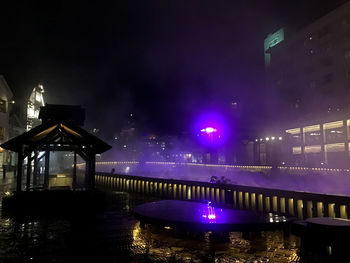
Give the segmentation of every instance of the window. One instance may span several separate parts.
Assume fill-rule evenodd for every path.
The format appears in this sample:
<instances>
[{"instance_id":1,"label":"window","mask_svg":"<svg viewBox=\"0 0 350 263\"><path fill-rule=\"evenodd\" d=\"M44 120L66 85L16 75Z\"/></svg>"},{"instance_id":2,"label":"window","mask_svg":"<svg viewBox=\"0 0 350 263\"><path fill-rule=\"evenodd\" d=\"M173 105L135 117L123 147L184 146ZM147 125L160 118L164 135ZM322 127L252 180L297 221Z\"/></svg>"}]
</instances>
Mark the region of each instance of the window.
<instances>
[{"instance_id":1,"label":"window","mask_svg":"<svg viewBox=\"0 0 350 263\"><path fill-rule=\"evenodd\" d=\"M340 152L345 151L345 143L335 143L333 144L326 144L325 147L325 152Z\"/></svg>"},{"instance_id":2,"label":"window","mask_svg":"<svg viewBox=\"0 0 350 263\"><path fill-rule=\"evenodd\" d=\"M310 80L309 86L311 89L315 89L316 87L316 81L312 80L311 82Z\"/></svg>"},{"instance_id":3,"label":"window","mask_svg":"<svg viewBox=\"0 0 350 263\"><path fill-rule=\"evenodd\" d=\"M0 127L0 139L3 140L5 139L5 128L4 127Z\"/></svg>"},{"instance_id":4,"label":"window","mask_svg":"<svg viewBox=\"0 0 350 263\"><path fill-rule=\"evenodd\" d=\"M325 57L327 58L322 58L320 61L320 65L324 67L327 67L332 65L332 59L329 57Z\"/></svg>"},{"instance_id":5,"label":"window","mask_svg":"<svg viewBox=\"0 0 350 263\"><path fill-rule=\"evenodd\" d=\"M292 147L292 152L294 155L297 154L301 154L302 153L301 148L302 147Z\"/></svg>"},{"instance_id":6,"label":"window","mask_svg":"<svg viewBox=\"0 0 350 263\"><path fill-rule=\"evenodd\" d=\"M304 70L305 70L306 73L311 74L309 73L314 73L315 72L315 68L313 66L309 65L307 66L306 66Z\"/></svg>"},{"instance_id":7,"label":"window","mask_svg":"<svg viewBox=\"0 0 350 263\"><path fill-rule=\"evenodd\" d=\"M320 125L314 125L312 126L308 126L303 128L303 130L305 141L306 144L310 144L312 145L316 144L321 143L322 139L320 131Z\"/></svg>"},{"instance_id":8,"label":"window","mask_svg":"<svg viewBox=\"0 0 350 263\"><path fill-rule=\"evenodd\" d=\"M350 68L345 68L345 75L346 79L348 79L349 81L350 77Z\"/></svg>"},{"instance_id":9,"label":"window","mask_svg":"<svg viewBox=\"0 0 350 263\"><path fill-rule=\"evenodd\" d=\"M321 39L327 36L328 34L329 36L330 28L327 24L326 26L325 26L319 31L318 35L319 39Z\"/></svg>"},{"instance_id":10,"label":"window","mask_svg":"<svg viewBox=\"0 0 350 263\"><path fill-rule=\"evenodd\" d=\"M344 16L342 20L342 24L345 26L350 25L350 14L348 14Z\"/></svg>"},{"instance_id":11,"label":"window","mask_svg":"<svg viewBox=\"0 0 350 263\"><path fill-rule=\"evenodd\" d=\"M0 100L0 112L6 113L7 111L7 104L5 100Z\"/></svg>"},{"instance_id":12,"label":"window","mask_svg":"<svg viewBox=\"0 0 350 263\"><path fill-rule=\"evenodd\" d=\"M323 76L323 83L325 84L329 83L333 81L333 75L330 73Z\"/></svg>"},{"instance_id":13,"label":"window","mask_svg":"<svg viewBox=\"0 0 350 263\"><path fill-rule=\"evenodd\" d=\"M317 153L321 152L321 146L319 145L315 145L313 146L305 146L305 153Z\"/></svg>"},{"instance_id":14,"label":"window","mask_svg":"<svg viewBox=\"0 0 350 263\"><path fill-rule=\"evenodd\" d=\"M346 50L348 51L345 51L344 55L344 59L349 60L350 58L350 50Z\"/></svg>"}]
</instances>

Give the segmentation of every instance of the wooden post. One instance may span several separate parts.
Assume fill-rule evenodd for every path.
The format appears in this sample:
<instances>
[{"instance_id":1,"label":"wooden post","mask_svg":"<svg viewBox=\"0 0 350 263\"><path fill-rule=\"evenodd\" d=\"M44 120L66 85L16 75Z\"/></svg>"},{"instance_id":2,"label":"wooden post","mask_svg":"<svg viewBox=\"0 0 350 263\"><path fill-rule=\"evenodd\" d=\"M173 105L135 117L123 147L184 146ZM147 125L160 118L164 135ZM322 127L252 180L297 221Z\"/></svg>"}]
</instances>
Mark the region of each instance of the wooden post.
<instances>
[{"instance_id":1,"label":"wooden post","mask_svg":"<svg viewBox=\"0 0 350 263\"><path fill-rule=\"evenodd\" d=\"M23 157L23 149L22 149L18 152L17 157L17 180L16 191L19 192L22 190L22 173Z\"/></svg>"},{"instance_id":2,"label":"wooden post","mask_svg":"<svg viewBox=\"0 0 350 263\"><path fill-rule=\"evenodd\" d=\"M77 154L75 150L74 153L74 157L73 172L73 180L72 187L74 191L76 188L76 179L77 181L76 175L77 177L76 170L77 158Z\"/></svg>"},{"instance_id":3,"label":"wooden post","mask_svg":"<svg viewBox=\"0 0 350 263\"><path fill-rule=\"evenodd\" d=\"M34 190L37 184L38 168L38 151L35 151L34 154L34 163L33 178L33 188Z\"/></svg>"},{"instance_id":4,"label":"wooden post","mask_svg":"<svg viewBox=\"0 0 350 263\"><path fill-rule=\"evenodd\" d=\"M91 154L90 163L89 175L90 181L89 188L92 189L96 188L95 187L95 154L93 153Z\"/></svg>"},{"instance_id":5,"label":"wooden post","mask_svg":"<svg viewBox=\"0 0 350 263\"><path fill-rule=\"evenodd\" d=\"M32 152L30 152L27 157L27 173L26 177L27 175L26 180L26 191L29 191L30 189L31 173L31 168L32 170L31 163L31 156Z\"/></svg>"},{"instance_id":6,"label":"wooden post","mask_svg":"<svg viewBox=\"0 0 350 263\"><path fill-rule=\"evenodd\" d=\"M44 183L44 190L47 190L49 186L49 166L50 152L51 151L47 150L45 156L45 166Z\"/></svg>"},{"instance_id":7,"label":"wooden post","mask_svg":"<svg viewBox=\"0 0 350 263\"><path fill-rule=\"evenodd\" d=\"M89 188L89 175L90 165L90 161L88 157L85 162L85 173L84 184L84 188L87 189Z\"/></svg>"}]
</instances>

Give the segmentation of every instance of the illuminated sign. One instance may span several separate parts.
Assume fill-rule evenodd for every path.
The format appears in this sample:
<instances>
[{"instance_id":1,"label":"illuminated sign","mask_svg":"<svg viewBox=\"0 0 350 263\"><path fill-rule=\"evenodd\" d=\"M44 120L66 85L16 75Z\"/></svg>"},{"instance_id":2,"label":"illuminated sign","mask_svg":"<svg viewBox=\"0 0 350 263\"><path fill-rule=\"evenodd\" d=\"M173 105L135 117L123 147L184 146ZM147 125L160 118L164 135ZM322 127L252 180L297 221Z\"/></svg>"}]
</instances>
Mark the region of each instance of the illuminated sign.
<instances>
[{"instance_id":1,"label":"illuminated sign","mask_svg":"<svg viewBox=\"0 0 350 263\"><path fill-rule=\"evenodd\" d=\"M267 69L270 65L271 59L271 55L268 51L270 48L275 46L284 40L284 29L282 28L280 29L274 33L270 34L265 38L264 43L265 62L265 66Z\"/></svg>"}]
</instances>

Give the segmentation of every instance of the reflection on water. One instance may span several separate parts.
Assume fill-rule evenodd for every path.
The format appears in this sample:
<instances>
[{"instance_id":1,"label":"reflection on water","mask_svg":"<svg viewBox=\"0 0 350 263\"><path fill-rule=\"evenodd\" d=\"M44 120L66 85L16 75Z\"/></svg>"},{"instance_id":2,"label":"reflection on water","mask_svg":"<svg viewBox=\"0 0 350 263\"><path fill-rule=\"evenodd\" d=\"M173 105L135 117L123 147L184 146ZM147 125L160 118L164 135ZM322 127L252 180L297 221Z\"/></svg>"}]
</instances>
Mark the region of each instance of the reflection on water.
<instances>
[{"instance_id":1,"label":"reflection on water","mask_svg":"<svg viewBox=\"0 0 350 263\"><path fill-rule=\"evenodd\" d=\"M69 230L69 225L67 221L56 219L56 218L37 221L36 219L31 218L18 220L20 219L6 218L2 217L0 220L0 258L2 261L21 262L40 262L53 259L63 259L67 248L66 246L65 237Z\"/></svg>"},{"instance_id":2,"label":"reflection on water","mask_svg":"<svg viewBox=\"0 0 350 263\"><path fill-rule=\"evenodd\" d=\"M186 235L179 235L179 233L171 233L166 230L154 229L149 226L141 228L139 223L136 223L133 229L133 240L131 250L133 254L138 255L142 254L146 255L152 260L158 262L238 262L296 262L298 258L297 255L297 239L292 236L284 236L282 231L268 231L257 234L247 233L231 232L227 235L220 233L215 236L214 233L207 232L202 235L190 233Z\"/></svg>"},{"instance_id":3,"label":"reflection on water","mask_svg":"<svg viewBox=\"0 0 350 263\"><path fill-rule=\"evenodd\" d=\"M269 231L258 234L236 232L227 234L206 232L207 233L185 233L168 228L159 229L148 226L141 227L139 222L130 214L130 209L137 205L146 201L155 201L139 196L113 192L109 198L110 202L102 211L92 215L83 215L76 217L50 217L36 216L18 217L1 214L0 221L0 262L63 262L72 261L83 262L89 260L94 260L98 262L292 262L296 260L298 241L294 236L287 235L280 231Z\"/></svg>"}]
</instances>

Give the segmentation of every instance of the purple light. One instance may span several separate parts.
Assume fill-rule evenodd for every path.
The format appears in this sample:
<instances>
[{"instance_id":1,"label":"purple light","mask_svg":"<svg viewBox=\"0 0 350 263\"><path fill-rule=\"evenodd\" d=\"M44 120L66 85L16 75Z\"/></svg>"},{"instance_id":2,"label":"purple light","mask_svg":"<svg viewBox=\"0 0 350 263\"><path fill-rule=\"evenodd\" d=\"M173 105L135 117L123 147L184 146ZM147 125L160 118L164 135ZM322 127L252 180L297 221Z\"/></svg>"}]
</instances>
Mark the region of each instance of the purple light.
<instances>
[{"instance_id":1,"label":"purple light","mask_svg":"<svg viewBox=\"0 0 350 263\"><path fill-rule=\"evenodd\" d=\"M223 145L226 141L228 137L228 131L227 124L223 116L217 113L211 113L213 112L200 115L194 125L194 131L198 139L202 145L209 147L217 147Z\"/></svg>"},{"instance_id":2,"label":"purple light","mask_svg":"<svg viewBox=\"0 0 350 263\"><path fill-rule=\"evenodd\" d=\"M210 214L209 216L208 214L208 219L216 219L216 215L214 214Z\"/></svg>"},{"instance_id":3,"label":"purple light","mask_svg":"<svg viewBox=\"0 0 350 263\"><path fill-rule=\"evenodd\" d=\"M208 127L204 129L201 129L201 132L206 132L208 134L213 133L217 131L218 130L212 127Z\"/></svg>"},{"instance_id":4,"label":"purple light","mask_svg":"<svg viewBox=\"0 0 350 263\"><path fill-rule=\"evenodd\" d=\"M216 215L214 207L213 207L208 204L207 208L204 214L202 214L202 217L210 221L208 222L211 223L215 223L215 221L212 221L216 219Z\"/></svg>"}]
</instances>

